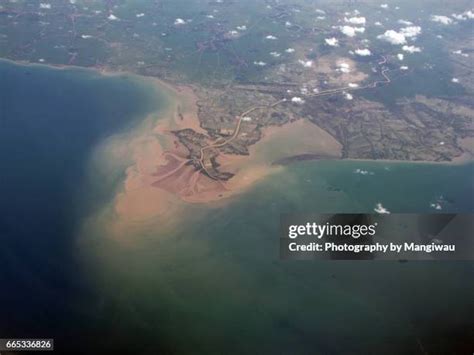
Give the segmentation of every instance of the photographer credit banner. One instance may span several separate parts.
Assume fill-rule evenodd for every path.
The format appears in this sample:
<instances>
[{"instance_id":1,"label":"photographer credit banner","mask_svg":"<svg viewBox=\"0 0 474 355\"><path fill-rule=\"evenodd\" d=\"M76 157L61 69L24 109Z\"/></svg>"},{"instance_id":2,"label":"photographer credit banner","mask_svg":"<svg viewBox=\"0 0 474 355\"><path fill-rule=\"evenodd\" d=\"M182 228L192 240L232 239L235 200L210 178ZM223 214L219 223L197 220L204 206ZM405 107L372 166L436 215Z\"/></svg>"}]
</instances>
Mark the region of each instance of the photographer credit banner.
<instances>
[{"instance_id":1,"label":"photographer credit banner","mask_svg":"<svg viewBox=\"0 0 474 355\"><path fill-rule=\"evenodd\" d=\"M280 221L280 258L286 260L396 260L400 261L419 260L474 260L474 214L313 214L282 214Z\"/></svg>"}]
</instances>

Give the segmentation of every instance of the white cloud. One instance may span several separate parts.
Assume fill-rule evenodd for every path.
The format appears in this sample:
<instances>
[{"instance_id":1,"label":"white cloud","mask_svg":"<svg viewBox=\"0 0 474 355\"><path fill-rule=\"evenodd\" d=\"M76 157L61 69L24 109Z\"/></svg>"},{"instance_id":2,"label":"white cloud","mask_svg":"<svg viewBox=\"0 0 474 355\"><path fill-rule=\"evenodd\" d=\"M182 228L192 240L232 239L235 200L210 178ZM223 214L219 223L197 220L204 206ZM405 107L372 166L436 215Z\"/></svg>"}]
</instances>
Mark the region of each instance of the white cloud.
<instances>
[{"instance_id":1,"label":"white cloud","mask_svg":"<svg viewBox=\"0 0 474 355\"><path fill-rule=\"evenodd\" d=\"M47 3L40 3L39 6L40 9L51 9L51 4Z\"/></svg>"},{"instance_id":2,"label":"white cloud","mask_svg":"<svg viewBox=\"0 0 474 355\"><path fill-rule=\"evenodd\" d=\"M338 68L336 70L341 72L344 73L349 73L350 71L350 65L348 63L344 62L339 62L338 64Z\"/></svg>"},{"instance_id":3,"label":"white cloud","mask_svg":"<svg viewBox=\"0 0 474 355\"><path fill-rule=\"evenodd\" d=\"M365 28L363 27L341 26L343 27L340 27L340 31L345 35L349 37L353 37L357 34L355 33L363 33L365 32Z\"/></svg>"},{"instance_id":4,"label":"white cloud","mask_svg":"<svg viewBox=\"0 0 474 355\"><path fill-rule=\"evenodd\" d=\"M406 39L404 34L398 32L393 30L388 30L382 35L377 36L377 38L388 42L394 45L406 44Z\"/></svg>"},{"instance_id":5,"label":"white cloud","mask_svg":"<svg viewBox=\"0 0 474 355\"><path fill-rule=\"evenodd\" d=\"M374 211L380 214L390 214L390 211L384 207L381 203L377 203L375 209L374 207Z\"/></svg>"},{"instance_id":6,"label":"white cloud","mask_svg":"<svg viewBox=\"0 0 474 355\"><path fill-rule=\"evenodd\" d=\"M401 29L400 32L401 33L406 37L409 38L418 36L421 32L421 27L419 26L409 26Z\"/></svg>"},{"instance_id":7,"label":"white cloud","mask_svg":"<svg viewBox=\"0 0 474 355\"><path fill-rule=\"evenodd\" d=\"M431 21L440 23L444 25L448 25L452 23L453 21L452 19L446 16L442 15L432 15L430 19L431 19Z\"/></svg>"},{"instance_id":8,"label":"white cloud","mask_svg":"<svg viewBox=\"0 0 474 355\"><path fill-rule=\"evenodd\" d=\"M409 69L408 66L400 66L400 70L403 70L404 71Z\"/></svg>"},{"instance_id":9,"label":"white cloud","mask_svg":"<svg viewBox=\"0 0 474 355\"><path fill-rule=\"evenodd\" d=\"M365 175L374 175L374 172L373 172L366 170L358 168L354 170L355 175L356 174Z\"/></svg>"},{"instance_id":10,"label":"white cloud","mask_svg":"<svg viewBox=\"0 0 474 355\"><path fill-rule=\"evenodd\" d=\"M344 18L345 22L346 22L357 25L364 25L366 22L366 18L364 17L354 17L348 18L346 17Z\"/></svg>"},{"instance_id":11,"label":"white cloud","mask_svg":"<svg viewBox=\"0 0 474 355\"><path fill-rule=\"evenodd\" d=\"M295 49L293 48L288 48L284 51L287 53L294 53L295 51Z\"/></svg>"},{"instance_id":12,"label":"white cloud","mask_svg":"<svg viewBox=\"0 0 474 355\"><path fill-rule=\"evenodd\" d=\"M310 60L306 61L302 60L298 60L298 64L299 63L305 67L306 68L312 67L313 63L314 62Z\"/></svg>"},{"instance_id":13,"label":"white cloud","mask_svg":"<svg viewBox=\"0 0 474 355\"><path fill-rule=\"evenodd\" d=\"M330 38L326 38L325 40L325 42L328 46L337 47L339 44L338 39L334 37Z\"/></svg>"},{"instance_id":14,"label":"white cloud","mask_svg":"<svg viewBox=\"0 0 474 355\"><path fill-rule=\"evenodd\" d=\"M452 77L451 82L455 83L459 83L459 79L457 78L453 78Z\"/></svg>"},{"instance_id":15,"label":"white cloud","mask_svg":"<svg viewBox=\"0 0 474 355\"><path fill-rule=\"evenodd\" d=\"M405 45L402 48L402 50L406 52L411 53L421 52L421 49L418 47L410 45L411 46Z\"/></svg>"},{"instance_id":16,"label":"white cloud","mask_svg":"<svg viewBox=\"0 0 474 355\"><path fill-rule=\"evenodd\" d=\"M291 102L295 103L296 104L303 104L305 101L300 97L295 97L297 96L291 98Z\"/></svg>"},{"instance_id":17,"label":"white cloud","mask_svg":"<svg viewBox=\"0 0 474 355\"><path fill-rule=\"evenodd\" d=\"M247 26L246 25L243 25L235 27L238 29L236 30L243 31L247 30Z\"/></svg>"},{"instance_id":18,"label":"white cloud","mask_svg":"<svg viewBox=\"0 0 474 355\"><path fill-rule=\"evenodd\" d=\"M270 40L277 40L277 37L273 35L267 35L265 38L265 39Z\"/></svg>"},{"instance_id":19,"label":"white cloud","mask_svg":"<svg viewBox=\"0 0 474 355\"><path fill-rule=\"evenodd\" d=\"M353 100L353 95L352 95L349 93L344 93L344 98L345 96L346 100Z\"/></svg>"},{"instance_id":20,"label":"white cloud","mask_svg":"<svg viewBox=\"0 0 474 355\"><path fill-rule=\"evenodd\" d=\"M266 66L266 63L262 61L254 61L254 65L259 66Z\"/></svg>"},{"instance_id":21,"label":"white cloud","mask_svg":"<svg viewBox=\"0 0 474 355\"><path fill-rule=\"evenodd\" d=\"M380 7L384 9L387 9L389 7L388 4L381 4Z\"/></svg>"},{"instance_id":22,"label":"white cloud","mask_svg":"<svg viewBox=\"0 0 474 355\"><path fill-rule=\"evenodd\" d=\"M378 21L373 24L376 26L383 26L381 22Z\"/></svg>"},{"instance_id":23,"label":"white cloud","mask_svg":"<svg viewBox=\"0 0 474 355\"><path fill-rule=\"evenodd\" d=\"M404 59L404 54L400 53L399 54L398 52L397 57L400 61L403 61Z\"/></svg>"},{"instance_id":24,"label":"white cloud","mask_svg":"<svg viewBox=\"0 0 474 355\"><path fill-rule=\"evenodd\" d=\"M452 14L452 17L456 19L457 20L464 21L470 19L474 19L474 13L472 10L468 10L460 14Z\"/></svg>"},{"instance_id":25,"label":"white cloud","mask_svg":"<svg viewBox=\"0 0 474 355\"><path fill-rule=\"evenodd\" d=\"M186 21L181 18L176 18L174 22L174 26L175 25L177 26L186 24Z\"/></svg>"},{"instance_id":26,"label":"white cloud","mask_svg":"<svg viewBox=\"0 0 474 355\"><path fill-rule=\"evenodd\" d=\"M360 86L356 83L348 83L348 87L351 88L356 88Z\"/></svg>"},{"instance_id":27,"label":"white cloud","mask_svg":"<svg viewBox=\"0 0 474 355\"><path fill-rule=\"evenodd\" d=\"M394 45L398 45L405 44L407 38L413 38L421 33L421 26L409 26L403 28L398 32L394 30L388 30L382 35L377 36L378 39L384 40Z\"/></svg>"},{"instance_id":28,"label":"white cloud","mask_svg":"<svg viewBox=\"0 0 474 355\"><path fill-rule=\"evenodd\" d=\"M114 16L116 15L110 14L108 17L108 19L113 21L114 20L118 20L118 17Z\"/></svg>"},{"instance_id":29,"label":"white cloud","mask_svg":"<svg viewBox=\"0 0 474 355\"><path fill-rule=\"evenodd\" d=\"M396 21L400 24L408 26L414 24L410 21L401 19L400 20Z\"/></svg>"},{"instance_id":30,"label":"white cloud","mask_svg":"<svg viewBox=\"0 0 474 355\"><path fill-rule=\"evenodd\" d=\"M355 50L355 54L359 56L370 56L372 54L370 50L367 48L363 49L357 49Z\"/></svg>"},{"instance_id":31,"label":"white cloud","mask_svg":"<svg viewBox=\"0 0 474 355\"><path fill-rule=\"evenodd\" d=\"M143 13L139 13L137 14L136 15L137 18L140 18L146 15Z\"/></svg>"},{"instance_id":32,"label":"white cloud","mask_svg":"<svg viewBox=\"0 0 474 355\"><path fill-rule=\"evenodd\" d=\"M340 29L342 33L346 35L346 36L353 37L355 36L355 32L354 27L348 26L342 26Z\"/></svg>"},{"instance_id":33,"label":"white cloud","mask_svg":"<svg viewBox=\"0 0 474 355\"><path fill-rule=\"evenodd\" d=\"M88 39L92 37L91 35L81 35L81 38L86 39Z\"/></svg>"},{"instance_id":34,"label":"white cloud","mask_svg":"<svg viewBox=\"0 0 474 355\"><path fill-rule=\"evenodd\" d=\"M273 51L274 52L270 52L270 55L276 58L280 57L281 55L281 53Z\"/></svg>"},{"instance_id":35,"label":"white cloud","mask_svg":"<svg viewBox=\"0 0 474 355\"><path fill-rule=\"evenodd\" d=\"M460 55L464 57L469 57L469 54L461 52L463 51L461 50L456 50L451 52L454 54Z\"/></svg>"}]
</instances>

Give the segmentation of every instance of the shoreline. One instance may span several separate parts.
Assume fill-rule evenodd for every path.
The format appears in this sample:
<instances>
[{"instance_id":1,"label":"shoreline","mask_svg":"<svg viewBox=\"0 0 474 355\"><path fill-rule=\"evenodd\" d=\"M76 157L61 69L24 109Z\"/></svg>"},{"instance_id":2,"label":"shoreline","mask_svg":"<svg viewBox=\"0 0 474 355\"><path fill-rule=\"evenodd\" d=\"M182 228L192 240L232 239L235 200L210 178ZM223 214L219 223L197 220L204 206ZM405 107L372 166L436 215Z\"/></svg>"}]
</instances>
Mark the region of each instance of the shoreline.
<instances>
[{"instance_id":1,"label":"shoreline","mask_svg":"<svg viewBox=\"0 0 474 355\"><path fill-rule=\"evenodd\" d=\"M5 62L16 65L26 67L41 67L59 71L70 70L87 71L104 77L125 76L129 76L141 80L149 81L156 84L157 83L167 89L177 93L181 92L178 88L188 86L187 84L172 83L165 80L150 76L145 76L131 71L123 70L124 71L116 70L112 70L107 67L100 68L92 67L86 67L70 64L57 64L34 62L30 62L22 60L14 60L2 57L0 57L0 62Z\"/></svg>"},{"instance_id":2,"label":"shoreline","mask_svg":"<svg viewBox=\"0 0 474 355\"><path fill-rule=\"evenodd\" d=\"M328 156L319 156L316 154L302 154L281 159L272 163L272 165L279 166L288 166L294 163L306 162L315 161L330 161L349 162L378 163L401 164L430 165L458 166L467 165L474 163L474 156L466 157L460 156L451 161L431 161L419 160L415 161L409 160L401 160L379 159L374 159L340 158L336 158Z\"/></svg>"},{"instance_id":3,"label":"shoreline","mask_svg":"<svg viewBox=\"0 0 474 355\"><path fill-rule=\"evenodd\" d=\"M195 173L190 166L184 166L184 174L170 172L167 184L160 184L153 181L153 176L159 176L159 168L170 171L169 161L165 156L165 151L185 158L189 152L170 131L177 129L189 128L208 136L207 132L202 128L198 115L197 99L192 84L176 84L163 81L155 77L145 76L127 71L111 71L106 68L102 69L82 67L74 65L59 65L21 61L0 58L0 61L26 67L41 67L56 70L82 70L99 76L110 77L125 75L144 83L149 84L168 99L166 107L160 108L143 118L142 123L148 121L148 129L137 127L128 132L115 143L113 139L106 139L102 144L109 147L100 149L116 151L106 159L122 159L126 156L130 157L130 166L124 171L125 177L120 188L115 194L114 199L141 188L144 189L146 184L157 190L162 190L174 195L184 203L199 204L218 202L241 193L272 172L300 161L324 160L385 163L396 164L464 165L474 161L473 153L466 152L450 161L441 162L380 159L341 159L340 154L341 145L325 131L315 124L306 122L303 118L281 126L267 126L261 139L250 147L248 156L228 156L221 154L220 163L237 175L230 180L217 186L205 176L191 176ZM127 148L117 148L125 139ZM156 207L155 211L165 211L157 206L161 203L152 203ZM117 154L118 150L128 150ZM174 179L176 184L168 182ZM324 141L315 144L314 141ZM141 199L147 199L144 194ZM124 207L122 199L122 211Z\"/></svg>"},{"instance_id":4,"label":"shoreline","mask_svg":"<svg viewBox=\"0 0 474 355\"><path fill-rule=\"evenodd\" d=\"M146 76L129 71L118 71L105 67L101 69L93 67L86 67L70 64L58 64L29 62L21 60L16 60L0 57L0 62L2 61L16 65L27 67L32 66L44 67L55 70L80 70L89 71L100 76L111 77L124 75L148 82L159 87L159 89L165 89L177 95L182 95L185 90L193 89L193 84L182 84L169 82L152 76ZM456 157L449 161L412 160L377 159L359 158L331 159L329 160L351 161L364 161L387 163L401 163L424 164L459 165L469 164L474 161L474 152L469 152L466 148L464 153ZM300 159L297 156L284 159L295 159L294 161L328 160L328 159ZM189 128L199 129L202 134L205 129L202 129L198 119L198 125ZM277 165L289 165L290 163L279 164L278 162L271 162ZM462 146L465 144L459 144Z\"/></svg>"},{"instance_id":5,"label":"shoreline","mask_svg":"<svg viewBox=\"0 0 474 355\"><path fill-rule=\"evenodd\" d=\"M474 156L471 154L466 152L461 155L457 157L450 161L440 161L418 160L402 160L380 159L372 159L354 158L340 159L340 161L366 162L371 162L375 163L380 162L380 163L399 164L404 164L427 165L436 165L459 166L466 165L474 163Z\"/></svg>"},{"instance_id":6,"label":"shoreline","mask_svg":"<svg viewBox=\"0 0 474 355\"><path fill-rule=\"evenodd\" d=\"M138 78L137 79L149 81L159 85L178 94L182 93L183 88L191 88L194 86L190 84L182 84L169 82L159 78L150 76L146 76L129 71L117 71L104 67L104 69L100 69L92 67L84 67L76 65L64 64L34 63L21 60L14 60L2 57L0 57L0 62L3 61L17 65L28 67L29 66L36 66L59 70L81 70L90 71L102 76L114 76L127 75ZM455 165L474 162L474 152L472 153L465 151L462 155L455 157L450 161L411 160L376 159L358 158L339 159L339 160L383 162L396 163L409 163L432 164L453 164Z\"/></svg>"},{"instance_id":7,"label":"shoreline","mask_svg":"<svg viewBox=\"0 0 474 355\"><path fill-rule=\"evenodd\" d=\"M207 132L202 128L198 115L197 97L192 85L167 83L156 78L123 71L117 72L65 65L61 66L39 63L18 62L6 59L0 59L6 63L25 67L29 66L57 70L81 70L104 78L125 75L149 85L166 99L165 105L138 119L135 126L125 132L118 132L100 142L92 154L100 173L105 175L109 172L122 173L123 177L107 202L91 218L106 228L108 234L119 239L127 239L127 235L135 234L136 230L158 223L172 227L188 211L188 207L199 205L208 208L218 208L232 202L234 197L238 197L272 174L283 171L296 161L311 160L315 157L325 157L321 160L401 164L463 165L473 162L472 155L466 154L449 162L356 159L341 159L341 145L323 129L303 118L280 126L264 127L261 139L249 147L249 156L220 154L218 160L222 168L236 174L227 182L215 182L183 163L189 152L171 131L177 129L190 128L207 136ZM176 156L175 160L168 159L170 154Z\"/></svg>"}]
</instances>

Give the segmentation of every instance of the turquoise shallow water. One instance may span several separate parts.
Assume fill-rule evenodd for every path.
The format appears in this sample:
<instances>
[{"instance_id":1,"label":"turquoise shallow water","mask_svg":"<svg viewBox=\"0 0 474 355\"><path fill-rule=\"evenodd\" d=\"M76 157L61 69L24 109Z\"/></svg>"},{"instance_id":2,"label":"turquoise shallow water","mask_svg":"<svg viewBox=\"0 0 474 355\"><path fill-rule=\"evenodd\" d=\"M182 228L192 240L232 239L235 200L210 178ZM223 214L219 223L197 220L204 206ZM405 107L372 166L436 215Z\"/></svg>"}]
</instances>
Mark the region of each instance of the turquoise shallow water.
<instances>
[{"instance_id":1,"label":"turquoise shallow water","mask_svg":"<svg viewBox=\"0 0 474 355\"><path fill-rule=\"evenodd\" d=\"M158 225L139 235L130 235L130 243L118 243L102 234L80 235L78 231L85 217L111 195L110 180L101 180L91 170L90 158L97 145L110 135L126 131L163 103L150 96L151 88L128 77L101 77L82 70L57 70L0 63L1 92L9 97L1 101L0 152L1 174L0 255L3 262L0 278L7 291L0 294L0 300L7 310L0 318L0 332L9 336L53 336L62 350L131 351L138 353L280 353L350 354L421 352L421 347L431 354L452 352L447 349L465 349L473 332L474 290L471 280L474 273L473 262L283 262L278 259L278 227L280 214L287 212L371 212L378 202L393 212L429 212L431 202L440 201L445 211L473 211L473 165L448 165L372 162L305 162L292 165L221 206L191 206L173 232L166 232ZM85 176L94 179L85 184Z\"/></svg>"},{"instance_id":2,"label":"turquoise shallow water","mask_svg":"<svg viewBox=\"0 0 474 355\"><path fill-rule=\"evenodd\" d=\"M471 279L474 271L473 264L465 262L288 262L279 260L278 228L280 214L287 212L371 212L378 201L393 212L424 212L433 211L429 204L443 196L443 208L447 211L472 211L472 165L452 166L445 165L351 161L339 162L298 162L223 206L205 209L197 205L185 214L184 222L171 233L161 231L159 224L143 235L133 237L133 241L125 247L106 240L94 241L89 266L97 275L97 283L110 302L114 301L132 336L139 339L145 349L154 347L158 343L168 351L210 353L216 352L313 353L319 354L358 353L419 353L421 345L429 353L449 352L452 348L463 349L472 332L472 318L474 288L467 280ZM356 174L357 169L367 171L367 175Z\"/></svg>"}]
</instances>

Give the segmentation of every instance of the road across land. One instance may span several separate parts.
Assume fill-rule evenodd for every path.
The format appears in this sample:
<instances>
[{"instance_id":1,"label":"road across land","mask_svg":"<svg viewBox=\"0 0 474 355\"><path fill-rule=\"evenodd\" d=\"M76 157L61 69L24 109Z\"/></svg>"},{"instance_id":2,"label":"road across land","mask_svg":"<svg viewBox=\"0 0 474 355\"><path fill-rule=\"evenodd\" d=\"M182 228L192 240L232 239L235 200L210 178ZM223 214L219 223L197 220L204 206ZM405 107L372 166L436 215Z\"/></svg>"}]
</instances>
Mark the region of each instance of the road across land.
<instances>
[{"instance_id":1,"label":"road across land","mask_svg":"<svg viewBox=\"0 0 474 355\"><path fill-rule=\"evenodd\" d=\"M269 109L287 101L286 97L277 101L270 105L265 105L255 106L247 110L240 115L238 117L237 123L232 135L230 138L220 143L210 144L200 149L200 157L198 160L202 170L211 178L215 180L219 179L215 177L206 169L204 162L204 153L206 150L223 147L233 141L239 135L242 122L244 117L253 112L260 109ZM390 70L386 68L381 70L381 74L384 78L384 80L375 81L367 85L359 87L347 87L328 90L312 94L306 95L306 97L317 97L330 95L342 92L353 91L377 87L378 84L387 84L391 82L390 78L385 74ZM387 60L385 56L382 56L382 60L377 64L382 65L386 64Z\"/></svg>"}]
</instances>

